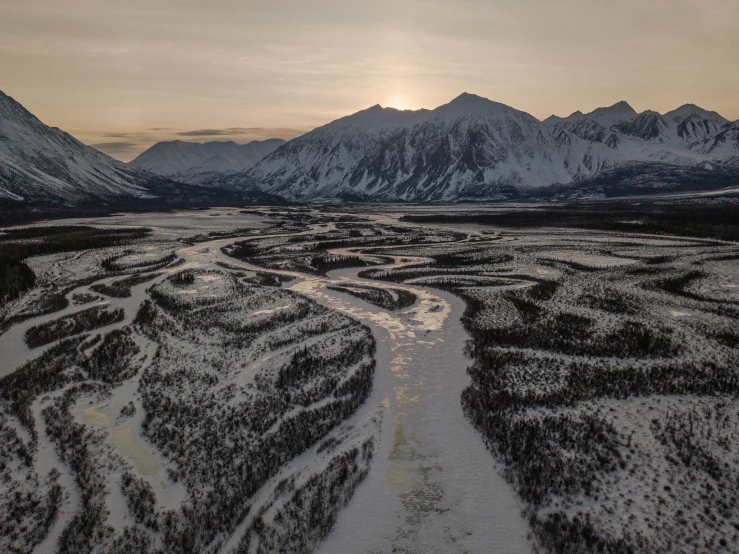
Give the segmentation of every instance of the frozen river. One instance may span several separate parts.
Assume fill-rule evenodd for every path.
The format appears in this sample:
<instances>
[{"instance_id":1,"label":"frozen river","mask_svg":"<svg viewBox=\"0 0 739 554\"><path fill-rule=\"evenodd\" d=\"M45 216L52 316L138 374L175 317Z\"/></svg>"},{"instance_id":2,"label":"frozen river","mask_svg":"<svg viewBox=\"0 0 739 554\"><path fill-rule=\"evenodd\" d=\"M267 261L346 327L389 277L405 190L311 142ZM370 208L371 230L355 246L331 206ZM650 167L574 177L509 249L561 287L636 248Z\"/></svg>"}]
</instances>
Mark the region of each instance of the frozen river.
<instances>
[{"instance_id":1,"label":"frozen river","mask_svg":"<svg viewBox=\"0 0 739 554\"><path fill-rule=\"evenodd\" d=\"M239 239L229 239L203 243L177 253L187 260L186 267L222 269L214 263L221 261L235 267L277 273L296 278L289 288L326 306L352 316L370 327L378 342L376 375L372 395L353 417L359 424L372 418L378 406L382 407L383 415L380 435L371 471L347 507L340 512L336 526L320 546L319 552L333 553L360 552L437 552L524 553L532 551L526 537L527 527L520 514L521 510L512 490L500 475L493 459L475 430L464 416L460 400L462 391L470 381L465 370L469 364L463 353L467 336L459 320L466 306L459 298L438 290L406 285L392 285L360 279L356 268L333 271L325 278L287 271L266 270L241 262L222 253L220 248ZM419 298L414 305L400 312L386 311L351 295L329 289L331 285L359 284L408 290ZM402 256L382 268L395 268L420 262L421 258ZM348 254L342 250L334 250L338 254Z\"/></svg>"},{"instance_id":2,"label":"frozen river","mask_svg":"<svg viewBox=\"0 0 739 554\"><path fill-rule=\"evenodd\" d=\"M173 273L188 269L211 269L226 272L221 262L234 268L280 273L293 277L289 288L330 308L352 316L370 327L377 340L377 366L371 398L353 415L349 424L364 425L378 413L382 414L371 471L345 509L340 512L335 526L318 549L327 553L366 552L442 552L523 553L532 551L519 504L478 434L464 416L459 397L469 381L466 371L469 362L463 354L466 335L459 320L465 307L462 301L451 294L419 286L387 284L358 278L358 269L336 270L324 278L287 271L263 270L230 257L220 251L224 246L255 237L220 239L175 249L183 264L163 271L156 280L133 287L131 298L105 300L105 304L125 309L125 320L99 330L103 332L130 324L141 303L148 297L145 289ZM98 405L84 410L83 417L87 422L109 430L111 441L123 455L133 460L141 476L158 475L160 467L138 430L129 426L117 427ZM88 307L71 305L66 310L24 321L0 337L0 349L5 353L0 375L9 373L45 349L30 350L23 342L23 333L30 327ZM406 289L417 297L415 304L401 311L388 311L345 293L328 289L330 285L366 284L377 288ZM383 268L398 267L423 260L403 255ZM328 226L294 234L329 232L334 226ZM90 293L89 284L68 293ZM57 534L68 517L63 517L52 534ZM53 451L42 434L42 446ZM48 539L40 550L52 547Z\"/></svg>"}]
</instances>

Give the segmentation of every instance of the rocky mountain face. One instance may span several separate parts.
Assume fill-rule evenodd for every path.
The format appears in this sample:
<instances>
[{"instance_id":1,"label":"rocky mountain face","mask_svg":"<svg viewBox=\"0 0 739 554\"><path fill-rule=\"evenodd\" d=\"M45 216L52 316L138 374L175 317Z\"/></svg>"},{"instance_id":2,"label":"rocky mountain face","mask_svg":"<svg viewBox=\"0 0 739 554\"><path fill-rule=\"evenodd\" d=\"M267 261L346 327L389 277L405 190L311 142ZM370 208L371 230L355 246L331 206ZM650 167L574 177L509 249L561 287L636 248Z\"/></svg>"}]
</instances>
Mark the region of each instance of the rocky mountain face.
<instances>
[{"instance_id":1,"label":"rocky mountain face","mask_svg":"<svg viewBox=\"0 0 739 554\"><path fill-rule=\"evenodd\" d=\"M269 139L262 141L253 141L243 145L230 141L215 141L203 143L195 143L179 141L159 142L135 158L129 165L181 182L196 184L211 184L233 174L245 172L267 155L286 142L281 139Z\"/></svg>"},{"instance_id":2,"label":"rocky mountain face","mask_svg":"<svg viewBox=\"0 0 739 554\"><path fill-rule=\"evenodd\" d=\"M361 199L387 201L450 201L464 199L493 199L525 194L553 186L585 187L612 174L632 175L651 167L652 188L674 188L682 169L695 181L696 167L708 172L707 181L715 171L718 183L725 184L727 177L736 176L739 142L736 138L737 124L690 104L664 115L649 111L638 113L624 101L586 114L577 112L566 118L553 116L543 122L519 110L470 94L465 94L434 110L402 111L376 106L338 120L286 143L260 161L242 179L268 192L299 200ZM664 173L668 167L671 178L663 182L654 176ZM634 186L645 187L643 178Z\"/></svg>"}]
</instances>

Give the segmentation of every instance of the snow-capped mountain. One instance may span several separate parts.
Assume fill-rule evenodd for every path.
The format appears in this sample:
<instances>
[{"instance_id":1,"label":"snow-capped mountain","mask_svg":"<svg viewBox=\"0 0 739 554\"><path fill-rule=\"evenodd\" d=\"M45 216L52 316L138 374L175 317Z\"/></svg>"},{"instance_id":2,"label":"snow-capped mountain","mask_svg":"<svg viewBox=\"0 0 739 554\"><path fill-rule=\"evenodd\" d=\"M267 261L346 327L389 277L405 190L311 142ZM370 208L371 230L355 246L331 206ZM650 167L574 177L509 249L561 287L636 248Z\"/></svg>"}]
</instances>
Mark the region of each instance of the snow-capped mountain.
<instances>
[{"instance_id":1,"label":"snow-capped mountain","mask_svg":"<svg viewBox=\"0 0 739 554\"><path fill-rule=\"evenodd\" d=\"M153 196L146 187L147 179L145 175L82 143L60 129L46 126L17 102L0 91L0 197L24 201L42 201L71 205L95 199L108 199L124 197L148 198Z\"/></svg>"},{"instance_id":2,"label":"snow-capped mountain","mask_svg":"<svg viewBox=\"0 0 739 554\"><path fill-rule=\"evenodd\" d=\"M605 128L609 128L615 123L628 120L636 116L637 112L625 101L621 101L611 106L598 108L584 115L580 110L575 112L569 116L564 118L553 115L543 121L545 124L552 125L565 121L573 121L584 120L593 121Z\"/></svg>"},{"instance_id":3,"label":"snow-capped mountain","mask_svg":"<svg viewBox=\"0 0 739 554\"><path fill-rule=\"evenodd\" d=\"M649 111L639 114L625 101L587 114L577 112L566 118L552 117L542 122L525 112L467 93L434 110L402 111L376 106L330 123L283 145L254 166L248 173L250 181L266 191L299 200L340 198L420 201L468 198L493 198L512 191L527 192L551 185L576 185L624 167L645 167L652 164L679 168L697 166L723 169L731 166L739 156L739 143L736 139L736 127L717 114L688 105L664 115Z\"/></svg>"},{"instance_id":4,"label":"snow-capped mountain","mask_svg":"<svg viewBox=\"0 0 739 554\"><path fill-rule=\"evenodd\" d=\"M61 130L48 127L12 99L0 92L0 200L78 204L160 203L190 205L230 204L300 200L454 201L468 199L494 199L575 189L597 194L630 194L641 191L721 187L739 184L739 122L729 122L720 115L689 104L663 115L652 111L637 113L625 101L584 114L579 111L565 118L553 116L542 122L522 111L467 93L433 110L403 111L375 106L327 124L289 142L273 140L240 145L230 142L197 144L179 142L159 143L127 165L83 144Z\"/></svg>"},{"instance_id":5,"label":"snow-capped mountain","mask_svg":"<svg viewBox=\"0 0 739 554\"><path fill-rule=\"evenodd\" d=\"M251 168L260 160L286 142L281 139L270 139L262 141L253 141L244 145L229 141L215 141L203 143L176 141L159 142L148 149L132 161L128 165L182 182L196 184L211 183L220 177L243 172Z\"/></svg>"},{"instance_id":6,"label":"snow-capped mountain","mask_svg":"<svg viewBox=\"0 0 739 554\"><path fill-rule=\"evenodd\" d=\"M402 111L376 106L336 121L289 142L262 160L250 173L258 184L266 190L296 198L307 198L355 195L385 200L409 200L450 199L462 196L479 196L501 187L539 187L571 178L571 171L577 172L579 167L568 167L550 130L531 115L471 94L463 94L451 102L434 110Z\"/></svg>"},{"instance_id":7,"label":"snow-capped mountain","mask_svg":"<svg viewBox=\"0 0 739 554\"><path fill-rule=\"evenodd\" d=\"M284 199L253 190L220 190L180 183L136 168L118 161L82 143L62 130L45 125L13 99L0 91L0 205L8 201L15 206L41 203L70 206L118 207L131 206L145 207L178 206L241 205L256 203L284 203Z\"/></svg>"}]
</instances>

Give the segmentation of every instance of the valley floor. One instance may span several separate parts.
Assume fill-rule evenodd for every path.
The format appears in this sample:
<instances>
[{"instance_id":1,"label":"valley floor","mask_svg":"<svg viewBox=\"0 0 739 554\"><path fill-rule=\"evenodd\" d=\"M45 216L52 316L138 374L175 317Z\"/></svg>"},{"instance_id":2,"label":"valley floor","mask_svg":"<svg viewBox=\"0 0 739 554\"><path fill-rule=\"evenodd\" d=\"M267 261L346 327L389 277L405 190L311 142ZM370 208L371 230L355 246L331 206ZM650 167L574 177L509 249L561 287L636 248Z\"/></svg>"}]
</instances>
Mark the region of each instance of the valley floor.
<instances>
[{"instance_id":1,"label":"valley floor","mask_svg":"<svg viewBox=\"0 0 739 554\"><path fill-rule=\"evenodd\" d=\"M431 213L407 222L392 208L371 212L267 208L126 215L56 222L67 230L83 225L121 234L82 250L67 249L26 259L37 283L2 308L0 333L0 549L12 552L531 552L662 552L737 551L739 527L735 503L738 478L739 292L739 249L735 243L609 231L507 228L482 222L451 224ZM0 234L2 243L17 248L53 242L54 230L38 224L33 229Z\"/></svg>"}]
</instances>

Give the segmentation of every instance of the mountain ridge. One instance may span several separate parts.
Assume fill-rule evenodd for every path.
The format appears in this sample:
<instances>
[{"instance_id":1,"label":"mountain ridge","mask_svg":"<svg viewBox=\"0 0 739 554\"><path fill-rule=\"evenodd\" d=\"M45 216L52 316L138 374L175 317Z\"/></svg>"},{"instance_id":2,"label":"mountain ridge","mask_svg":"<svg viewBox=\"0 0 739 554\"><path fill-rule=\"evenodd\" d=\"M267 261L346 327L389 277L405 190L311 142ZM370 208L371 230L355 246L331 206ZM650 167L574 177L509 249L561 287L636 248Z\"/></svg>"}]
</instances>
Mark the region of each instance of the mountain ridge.
<instances>
[{"instance_id":1,"label":"mountain ridge","mask_svg":"<svg viewBox=\"0 0 739 554\"><path fill-rule=\"evenodd\" d=\"M233 141L188 142L179 140L158 142L131 161L130 166L157 174L178 181L193 184L209 183L220 176L242 172L248 170L257 162L272 151L287 141L274 138L261 141L252 141L245 144L239 144Z\"/></svg>"},{"instance_id":2,"label":"mountain ridge","mask_svg":"<svg viewBox=\"0 0 739 554\"><path fill-rule=\"evenodd\" d=\"M475 95L464 93L450 102L431 110L403 111L375 106L331 122L283 145L256 164L242 179L267 191L297 200L319 201L352 196L388 201L453 201L462 198L498 198L503 190L528 191L553 185L570 185L595 179L599 173L630 166L639 167L650 163L675 166L675 171L653 173L670 176L667 187L679 180L679 168L696 165L731 168L739 156L739 145L727 122L721 125L720 115L711 116L712 121L692 120L713 113L696 106L684 106L670 113L673 119L681 109L686 114L682 120L670 121L656 112L646 111L638 113L625 101L584 114L578 111L564 119L554 116L542 122L525 112Z\"/></svg>"},{"instance_id":3,"label":"mountain ridge","mask_svg":"<svg viewBox=\"0 0 739 554\"><path fill-rule=\"evenodd\" d=\"M717 113L687 103L663 115L649 110L638 113L625 101L584 113L578 111L567 117L553 116L542 121L521 110L467 92L432 110L400 110L376 105L338 119L287 142L276 138L241 145L229 140L200 143L173 141L159 143L127 165L83 144L66 132L45 125L17 102L0 91L0 200L68 204L152 203L207 204L271 201L330 202L352 199L407 202L489 200L535 195L544 190L598 190L607 196L613 190L667 191L724 186L739 180L739 121L730 122Z\"/></svg>"}]
</instances>

